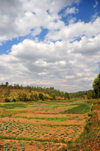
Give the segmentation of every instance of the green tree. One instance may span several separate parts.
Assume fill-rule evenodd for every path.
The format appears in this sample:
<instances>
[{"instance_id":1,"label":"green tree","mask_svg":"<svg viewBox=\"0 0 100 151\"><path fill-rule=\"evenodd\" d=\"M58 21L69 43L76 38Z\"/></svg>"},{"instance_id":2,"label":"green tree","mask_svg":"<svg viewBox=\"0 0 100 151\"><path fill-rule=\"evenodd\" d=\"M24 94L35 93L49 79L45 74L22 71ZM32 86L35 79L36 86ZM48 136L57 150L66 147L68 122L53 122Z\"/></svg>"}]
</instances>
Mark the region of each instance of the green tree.
<instances>
[{"instance_id":1,"label":"green tree","mask_svg":"<svg viewBox=\"0 0 100 151\"><path fill-rule=\"evenodd\" d=\"M55 93L51 93L52 100L55 100L56 98L56 97Z\"/></svg>"},{"instance_id":2,"label":"green tree","mask_svg":"<svg viewBox=\"0 0 100 151\"><path fill-rule=\"evenodd\" d=\"M93 84L93 88L97 98L100 98L100 72L97 76L97 78L95 78Z\"/></svg>"},{"instance_id":3,"label":"green tree","mask_svg":"<svg viewBox=\"0 0 100 151\"><path fill-rule=\"evenodd\" d=\"M65 92L64 97L65 99L69 99L70 97L69 98L69 93L67 92Z\"/></svg>"},{"instance_id":4,"label":"green tree","mask_svg":"<svg viewBox=\"0 0 100 151\"><path fill-rule=\"evenodd\" d=\"M89 90L87 94L87 98L90 99L95 98L95 94L94 90Z\"/></svg>"},{"instance_id":5,"label":"green tree","mask_svg":"<svg viewBox=\"0 0 100 151\"><path fill-rule=\"evenodd\" d=\"M7 86L10 84L7 82L4 84Z\"/></svg>"},{"instance_id":6,"label":"green tree","mask_svg":"<svg viewBox=\"0 0 100 151\"><path fill-rule=\"evenodd\" d=\"M44 95L41 93L39 93L39 96L40 100L44 100Z\"/></svg>"}]
</instances>

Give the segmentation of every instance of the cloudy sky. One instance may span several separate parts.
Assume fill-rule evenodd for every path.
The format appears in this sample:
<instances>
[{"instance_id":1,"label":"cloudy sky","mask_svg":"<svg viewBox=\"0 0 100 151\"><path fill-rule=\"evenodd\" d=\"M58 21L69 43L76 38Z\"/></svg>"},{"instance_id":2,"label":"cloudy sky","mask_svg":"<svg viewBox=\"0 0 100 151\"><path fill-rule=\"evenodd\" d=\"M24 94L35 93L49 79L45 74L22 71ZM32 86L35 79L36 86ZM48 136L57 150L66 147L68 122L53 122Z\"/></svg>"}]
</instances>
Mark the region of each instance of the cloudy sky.
<instances>
[{"instance_id":1,"label":"cloudy sky","mask_svg":"<svg viewBox=\"0 0 100 151\"><path fill-rule=\"evenodd\" d=\"M0 0L0 83L4 83L7 81L11 84L17 83L25 85L42 86L49 87L53 86L58 89L70 92L82 90L87 90L92 88L92 83L98 72L100 72L100 0Z\"/></svg>"}]
</instances>

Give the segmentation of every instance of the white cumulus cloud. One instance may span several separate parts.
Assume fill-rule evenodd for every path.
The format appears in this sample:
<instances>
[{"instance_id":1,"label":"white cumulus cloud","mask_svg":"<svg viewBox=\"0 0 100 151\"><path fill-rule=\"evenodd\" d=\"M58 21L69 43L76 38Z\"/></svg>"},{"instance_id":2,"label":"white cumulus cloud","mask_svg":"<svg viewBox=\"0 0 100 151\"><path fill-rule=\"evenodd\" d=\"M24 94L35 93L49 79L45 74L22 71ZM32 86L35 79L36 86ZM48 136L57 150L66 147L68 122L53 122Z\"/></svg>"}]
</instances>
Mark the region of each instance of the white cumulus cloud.
<instances>
[{"instance_id":1,"label":"white cumulus cloud","mask_svg":"<svg viewBox=\"0 0 100 151\"><path fill-rule=\"evenodd\" d=\"M97 73L100 69L98 64L100 61L100 17L97 16L95 19L87 23L80 21L76 22L72 21L67 25L61 20L61 16L57 13L66 6L71 9L66 9L67 14L77 13L78 12L77 8L71 6L74 2L79 3L79 0L41 0L43 1L35 0L9 0L9 2L6 0L2 1L0 0L0 20L3 20L0 23L0 41L1 43L6 40L10 40L16 37L24 36L30 33L35 37L34 40L27 38L17 44L12 45L11 51L7 53L9 54L4 54L0 55L0 82L4 82L7 81L11 83L17 83L27 85L54 86L55 88L67 91L74 91L90 89L92 86L93 79L95 78ZM46 36L43 41L39 41L35 36L42 32L42 28L49 30Z\"/></svg>"}]
</instances>

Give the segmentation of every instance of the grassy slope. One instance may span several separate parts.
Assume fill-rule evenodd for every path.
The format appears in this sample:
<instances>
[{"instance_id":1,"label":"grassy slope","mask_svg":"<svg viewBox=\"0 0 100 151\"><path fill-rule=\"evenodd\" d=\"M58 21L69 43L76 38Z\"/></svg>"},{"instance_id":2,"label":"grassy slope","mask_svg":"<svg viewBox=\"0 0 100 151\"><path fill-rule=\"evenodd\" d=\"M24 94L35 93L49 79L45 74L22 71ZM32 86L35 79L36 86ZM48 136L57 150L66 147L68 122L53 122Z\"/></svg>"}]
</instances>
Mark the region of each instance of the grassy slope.
<instances>
[{"instance_id":1,"label":"grassy slope","mask_svg":"<svg viewBox=\"0 0 100 151\"><path fill-rule=\"evenodd\" d=\"M97 113L100 113L100 100L94 100L93 103L93 110L90 111L92 112L87 115L89 115L89 119L88 117L87 123L82 134L80 136L75 142L69 142L68 147L68 151L99 151L100 149L100 117L99 117L100 115Z\"/></svg>"},{"instance_id":2,"label":"grassy slope","mask_svg":"<svg viewBox=\"0 0 100 151\"><path fill-rule=\"evenodd\" d=\"M71 109L66 110L63 112L61 113L74 114L79 114L88 113L90 109L90 105L88 104L81 104L79 105L75 107L74 107Z\"/></svg>"}]
</instances>

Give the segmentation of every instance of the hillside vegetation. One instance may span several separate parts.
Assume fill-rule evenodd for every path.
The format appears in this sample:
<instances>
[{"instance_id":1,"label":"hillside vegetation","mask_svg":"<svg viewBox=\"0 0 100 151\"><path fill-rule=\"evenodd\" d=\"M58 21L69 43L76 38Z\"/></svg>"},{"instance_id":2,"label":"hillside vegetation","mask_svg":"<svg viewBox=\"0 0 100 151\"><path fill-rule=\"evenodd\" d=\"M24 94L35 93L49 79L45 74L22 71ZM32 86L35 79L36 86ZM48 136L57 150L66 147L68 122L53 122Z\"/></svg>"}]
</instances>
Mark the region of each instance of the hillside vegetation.
<instances>
[{"instance_id":1,"label":"hillside vegetation","mask_svg":"<svg viewBox=\"0 0 100 151\"><path fill-rule=\"evenodd\" d=\"M85 91L81 91L73 93L64 92L54 89L53 87L49 88L45 88L14 85L14 86L8 84L8 82L0 85L0 151L18 151L16 150L25 151L31 151L35 150L40 151L70 151L96 151L100 150L100 94L99 96L100 88L100 73L94 81L93 86L93 90Z\"/></svg>"}]
</instances>

